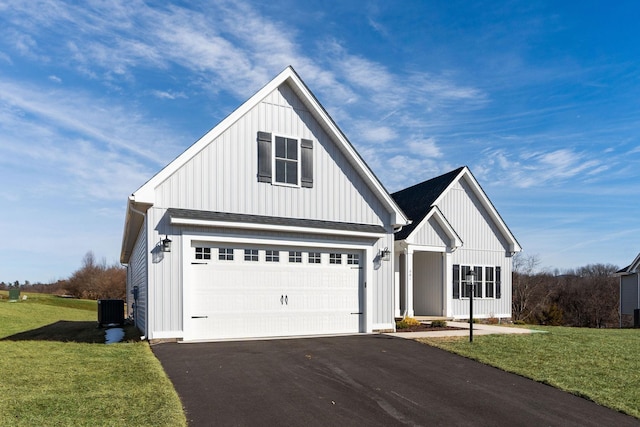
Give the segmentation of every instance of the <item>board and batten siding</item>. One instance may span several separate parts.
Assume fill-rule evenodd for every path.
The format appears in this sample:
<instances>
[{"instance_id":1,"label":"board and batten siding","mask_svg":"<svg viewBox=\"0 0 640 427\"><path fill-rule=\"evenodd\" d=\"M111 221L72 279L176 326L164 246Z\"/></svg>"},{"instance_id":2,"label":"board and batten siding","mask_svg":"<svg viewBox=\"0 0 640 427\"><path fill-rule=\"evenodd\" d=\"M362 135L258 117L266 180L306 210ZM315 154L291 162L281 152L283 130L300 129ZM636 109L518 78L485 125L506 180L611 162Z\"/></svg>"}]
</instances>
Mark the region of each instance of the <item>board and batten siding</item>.
<instances>
[{"instance_id":1,"label":"board and batten siding","mask_svg":"<svg viewBox=\"0 0 640 427\"><path fill-rule=\"evenodd\" d=\"M512 279L511 275L512 267L512 260L511 255L508 251L509 245L464 178L458 181L437 205L463 241L463 246L451 254L450 264L482 266L501 266L501 299L474 299L474 312L479 317L511 317L512 305ZM469 299L452 299L452 281L447 285L448 316L460 318L469 317Z\"/></svg>"},{"instance_id":2,"label":"board and batten siding","mask_svg":"<svg viewBox=\"0 0 640 427\"><path fill-rule=\"evenodd\" d=\"M137 237L127 268L127 274L128 278L127 285L127 299L128 313L135 315L135 324L141 331L145 331L147 314L148 268L147 243L147 217L144 222ZM132 291L134 286L138 286L138 299L135 312L132 312L133 308L133 298Z\"/></svg>"},{"instance_id":3,"label":"board and batten siding","mask_svg":"<svg viewBox=\"0 0 640 427\"><path fill-rule=\"evenodd\" d=\"M621 290L620 288L621 296L621 314L628 315L633 315L635 309L640 308L640 276L638 273L621 277Z\"/></svg>"},{"instance_id":4,"label":"board and batten siding","mask_svg":"<svg viewBox=\"0 0 640 427\"><path fill-rule=\"evenodd\" d=\"M211 142L156 188L155 206L270 216L382 225L389 224L390 214L349 162L346 157L305 107L288 85L283 84ZM313 140L313 188L300 188L257 182L257 134L259 130L272 134Z\"/></svg>"},{"instance_id":5,"label":"board and batten siding","mask_svg":"<svg viewBox=\"0 0 640 427\"><path fill-rule=\"evenodd\" d=\"M411 243L413 244L446 248L449 244L449 238L438 222L432 217L424 224L413 232L411 239Z\"/></svg>"},{"instance_id":6,"label":"board and batten siding","mask_svg":"<svg viewBox=\"0 0 640 427\"><path fill-rule=\"evenodd\" d=\"M151 287L148 299L154 303L149 311L149 339L178 338L183 337L183 260L189 261L192 255L183 253L183 234L202 236L206 239L231 237L260 238L297 242L313 245L313 241L326 243L330 242L369 246L374 257L385 247L392 247L394 237L390 235L377 239L356 238L343 236L326 236L270 231L228 229L216 227L186 226L172 226L164 208L151 207L147 212L149 224L156 224L149 228L149 239L150 263L149 282ZM364 279L371 288L371 300L365 310L371 310L372 328L377 329L393 329L392 303L393 291L392 262L377 262L373 259L363 259L363 267L373 263L373 267L369 270L371 277L365 273ZM160 240L167 234L173 242L171 252L164 253L160 249Z\"/></svg>"}]
</instances>

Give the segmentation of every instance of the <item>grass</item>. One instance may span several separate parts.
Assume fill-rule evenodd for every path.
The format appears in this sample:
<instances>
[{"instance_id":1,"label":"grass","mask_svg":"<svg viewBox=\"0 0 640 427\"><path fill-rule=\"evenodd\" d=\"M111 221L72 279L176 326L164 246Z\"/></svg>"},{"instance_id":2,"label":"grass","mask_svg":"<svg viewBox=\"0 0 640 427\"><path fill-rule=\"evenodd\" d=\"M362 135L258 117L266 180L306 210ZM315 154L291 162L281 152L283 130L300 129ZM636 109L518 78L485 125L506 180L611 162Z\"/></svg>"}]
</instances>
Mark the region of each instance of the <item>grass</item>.
<instances>
[{"instance_id":1,"label":"grass","mask_svg":"<svg viewBox=\"0 0 640 427\"><path fill-rule=\"evenodd\" d=\"M135 339L135 333L128 331L130 341L111 345L104 345L104 330L97 328L96 301L69 300L46 295L28 294L28 300L12 303L0 298L0 370L2 377L0 384L0 426L101 426L124 425L147 426L186 426L186 420L178 396L158 361L153 355L148 344Z\"/></svg>"},{"instance_id":2,"label":"grass","mask_svg":"<svg viewBox=\"0 0 640 427\"><path fill-rule=\"evenodd\" d=\"M599 404L636 417L640 419L640 372L638 358L640 351L640 330L626 329L597 329L554 327L535 327L546 332L527 335L491 335L474 337L474 343L469 343L467 338L433 338L419 339L420 342L441 348L501 369L518 374L592 400Z\"/></svg>"}]
</instances>

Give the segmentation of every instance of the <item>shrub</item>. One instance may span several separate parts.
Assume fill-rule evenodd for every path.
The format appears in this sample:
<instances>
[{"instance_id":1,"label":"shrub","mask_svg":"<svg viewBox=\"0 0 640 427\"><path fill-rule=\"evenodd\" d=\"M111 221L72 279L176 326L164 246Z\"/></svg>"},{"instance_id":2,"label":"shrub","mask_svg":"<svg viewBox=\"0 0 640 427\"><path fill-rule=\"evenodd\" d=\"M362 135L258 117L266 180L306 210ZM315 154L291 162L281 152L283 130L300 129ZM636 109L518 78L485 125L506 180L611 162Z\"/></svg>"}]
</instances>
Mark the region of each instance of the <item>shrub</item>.
<instances>
[{"instance_id":1,"label":"shrub","mask_svg":"<svg viewBox=\"0 0 640 427\"><path fill-rule=\"evenodd\" d=\"M402 320L396 321L396 328L399 329L405 329L413 326L417 326L421 324L420 323L417 319L411 317L405 316Z\"/></svg>"},{"instance_id":2,"label":"shrub","mask_svg":"<svg viewBox=\"0 0 640 427\"><path fill-rule=\"evenodd\" d=\"M447 326L447 322L444 320L433 320L431 323L431 327L435 327L433 328L440 327L445 327Z\"/></svg>"}]
</instances>

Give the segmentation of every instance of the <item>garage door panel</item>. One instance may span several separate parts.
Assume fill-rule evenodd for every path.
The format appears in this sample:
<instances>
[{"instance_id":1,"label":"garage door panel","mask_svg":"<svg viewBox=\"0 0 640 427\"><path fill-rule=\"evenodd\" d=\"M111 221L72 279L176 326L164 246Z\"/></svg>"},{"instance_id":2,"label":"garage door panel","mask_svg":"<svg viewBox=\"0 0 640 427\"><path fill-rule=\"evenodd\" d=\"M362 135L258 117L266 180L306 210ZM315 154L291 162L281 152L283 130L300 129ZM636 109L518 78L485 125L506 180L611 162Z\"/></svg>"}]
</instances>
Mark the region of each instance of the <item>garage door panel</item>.
<instances>
[{"instance_id":1,"label":"garage door panel","mask_svg":"<svg viewBox=\"0 0 640 427\"><path fill-rule=\"evenodd\" d=\"M361 330L362 302L361 270L356 266L348 265L312 264L305 262L288 264L288 251L280 250L280 263L267 263L262 252L260 262L248 262L244 260L243 251L236 248L233 260L217 260L213 247L211 259L206 263L199 262L190 265L189 305L185 310L185 340L302 335L337 333L355 333ZM326 248L324 256L323 262L329 260ZM308 254L309 249L294 249Z\"/></svg>"}]
</instances>

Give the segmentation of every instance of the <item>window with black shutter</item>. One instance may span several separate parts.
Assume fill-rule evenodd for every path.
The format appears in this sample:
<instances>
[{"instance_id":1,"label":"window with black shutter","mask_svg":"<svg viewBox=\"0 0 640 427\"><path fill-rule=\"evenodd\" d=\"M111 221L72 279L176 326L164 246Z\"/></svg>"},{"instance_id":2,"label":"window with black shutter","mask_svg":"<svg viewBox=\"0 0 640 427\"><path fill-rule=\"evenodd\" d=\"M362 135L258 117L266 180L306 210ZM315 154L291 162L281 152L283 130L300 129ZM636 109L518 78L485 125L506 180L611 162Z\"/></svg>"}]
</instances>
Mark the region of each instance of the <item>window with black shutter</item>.
<instances>
[{"instance_id":1,"label":"window with black shutter","mask_svg":"<svg viewBox=\"0 0 640 427\"><path fill-rule=\"evenodd\" d=\"M453 265L453 299L459 299L460 297L460 266L456 264L457 265Z\"/></svg>"},{"instance_id":2,"label":"window with black shutter","mask_svg":"<svg viewBox=\"0 0 640 427\"><path fill-rule=\"evenodd\" d=\"M267 132L258 132L258 182L287 185L308 188L313 188L313 141L308 139L300 139L275 135Z\"/></svg>"}]
</instances>

